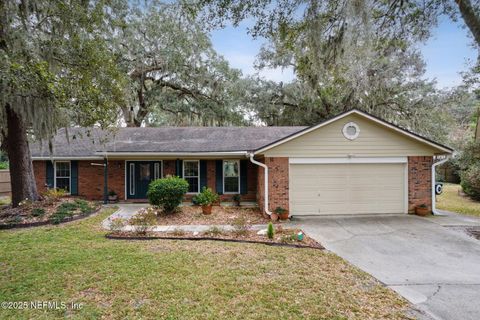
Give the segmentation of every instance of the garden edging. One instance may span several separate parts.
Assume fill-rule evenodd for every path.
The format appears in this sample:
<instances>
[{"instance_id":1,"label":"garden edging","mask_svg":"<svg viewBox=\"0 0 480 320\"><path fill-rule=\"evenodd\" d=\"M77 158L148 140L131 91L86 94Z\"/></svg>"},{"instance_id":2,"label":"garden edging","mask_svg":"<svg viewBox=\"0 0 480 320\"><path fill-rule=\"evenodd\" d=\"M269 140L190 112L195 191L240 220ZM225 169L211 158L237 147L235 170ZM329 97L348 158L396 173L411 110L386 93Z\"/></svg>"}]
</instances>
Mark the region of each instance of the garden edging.
<instances>
[{"instance_id":1,"label":"garden edging","mask_svg":"<svg viewBox=\"0 0 480 320\"><path fill-rule=\"evenodd\" d=\"M105 238L112 240L132 240L136 241L149 240L179 240L202 241L216 241L229 242L240 243L263 244L273 246L287 247L298 248L308 248L313 249L324 250L325 248L319 244L318 247L313 246L296 244L282 243L263 241L248 240L234 239L223 238L207 237L185 237L163 236L150 236L146 237L138 236L117 236L110 234L106 234Z\"/></svg>"},{"instance_id":2,"label":"garden edging","mask_svg":"<svg viewBox=\"0 0 480 320\"><path fill-rule=\"evenodd\" d=\"M103 207L104 206L100 206L99 208L92 212L84 215L77 215L72 217L68 217L63 220L60 222L55 224L50 220L34 222L26 223L3 224L0 224L0 230L18 229L36 227L44 226L49 225L57 225L75 221L83 219L94 215L98 213Z\"/></svg>"}]
</instances>

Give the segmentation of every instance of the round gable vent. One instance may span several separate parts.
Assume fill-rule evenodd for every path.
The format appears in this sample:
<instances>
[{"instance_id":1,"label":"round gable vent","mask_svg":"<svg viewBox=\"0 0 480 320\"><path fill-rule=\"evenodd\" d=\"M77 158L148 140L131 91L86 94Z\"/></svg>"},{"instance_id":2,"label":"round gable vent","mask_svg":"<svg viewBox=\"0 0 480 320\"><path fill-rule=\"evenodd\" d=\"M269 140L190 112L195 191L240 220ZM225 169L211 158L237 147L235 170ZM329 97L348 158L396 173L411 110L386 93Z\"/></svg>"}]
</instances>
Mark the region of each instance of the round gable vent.
<instances>
[{"instance_id":1,"label":"round gable vent","mask_svg":"<svg viewBox=\"0 0 480 320\"><path fill-rule=\"evenodd\" d=\"M350 140L354 140L355 139L359 136L360 130L359 126L355 123L354 122L350 122L346 124L345 124L342 130L344 137Z\"/></svg>"}]
</instances>

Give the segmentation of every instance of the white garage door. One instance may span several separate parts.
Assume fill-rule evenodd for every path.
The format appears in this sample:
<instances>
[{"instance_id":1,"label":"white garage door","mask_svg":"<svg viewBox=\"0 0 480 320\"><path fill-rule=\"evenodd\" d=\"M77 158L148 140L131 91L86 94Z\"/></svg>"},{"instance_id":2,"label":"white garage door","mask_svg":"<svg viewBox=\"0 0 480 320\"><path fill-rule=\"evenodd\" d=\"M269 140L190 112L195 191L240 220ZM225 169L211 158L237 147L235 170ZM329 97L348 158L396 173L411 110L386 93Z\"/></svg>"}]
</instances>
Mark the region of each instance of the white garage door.
<instances>
[{"instance_id":1,"label":"white garage door","mask_svg":"<svg viewBox=\"0 0 480 320\"><path fill-rule=\"evenodd\" d=\"M324 215L401 213L405 212L405 163L398 163L376 164L290 164L290 210L292 215Z\"/></svg>"}]
</instances>

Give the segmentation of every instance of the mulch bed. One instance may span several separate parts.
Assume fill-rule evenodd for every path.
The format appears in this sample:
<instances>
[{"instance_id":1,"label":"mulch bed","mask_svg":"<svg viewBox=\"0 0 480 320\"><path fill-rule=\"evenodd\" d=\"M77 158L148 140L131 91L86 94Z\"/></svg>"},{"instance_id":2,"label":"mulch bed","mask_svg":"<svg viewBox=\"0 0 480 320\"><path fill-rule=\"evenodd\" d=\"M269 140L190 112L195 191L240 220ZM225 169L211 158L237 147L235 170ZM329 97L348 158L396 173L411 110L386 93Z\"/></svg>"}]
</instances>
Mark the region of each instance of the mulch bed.
<instances>
[{"instance_id":1,"label":"mulch bed","mask_svg":"<svg viewBox=\"0 0 480 320\"><path fill-rule=\"evenodd\" d=\"M200 206L183 206L178 208L178 212L171 214L165 214L160 210L153 207L148 207L140 211L140 213L146 210L154 210L157 216L157 225L204 225L227 224L234 224L237 219L241 218L248 224L267 224L270 220L264 217L260 210L257 208L230 207L214 206L211 215L204 215Z\"/></svg>"},{"instance_id":2,"label":"mulch bed","mask_svg":"<svg viewBox=\"0 0 480 320\"><path fill-rule=\"evenodd\" d=\"M199 241L203 240L245 243L256 243L274 246L282 246L300 248L324 249L324 247L313 239L303 233L303 241L292 240L292 235L297 234L302 231L299 229L289 229L277 228L274 238L270 239L265 235L258 235L256 231L251 230L239 232L231 231L226 231L220 232L217 230L200 233L184 232L180 231L166 232L148 232L144 234L140 234L136 232L113 232L105 235L106 238L116 240L157 240L161 239L166 240L182 240Z\"/></svg>"},{"instance_id":3,"label":"mulch bed","mask_svg":"<svg viewBox=\"0 0 480 320\"><path fill-rule=\"evenodd\" d=\"M72 215L63 217L63 220L54 223L51 218L62 204L74 202L76 198L68 197L63 197L52 201L48 201L42 200L28 203L14 208L10 206L7 206L0 209L0 230L19 228L25 228L70 222L73 221L88 217L98 212L101 207L97 203L89 202L87 203L94 209L85 213L80 210L74 211ZM34 209L43 209L44 213L38 216L33 215Z\"/></svg>"}]
</instances>

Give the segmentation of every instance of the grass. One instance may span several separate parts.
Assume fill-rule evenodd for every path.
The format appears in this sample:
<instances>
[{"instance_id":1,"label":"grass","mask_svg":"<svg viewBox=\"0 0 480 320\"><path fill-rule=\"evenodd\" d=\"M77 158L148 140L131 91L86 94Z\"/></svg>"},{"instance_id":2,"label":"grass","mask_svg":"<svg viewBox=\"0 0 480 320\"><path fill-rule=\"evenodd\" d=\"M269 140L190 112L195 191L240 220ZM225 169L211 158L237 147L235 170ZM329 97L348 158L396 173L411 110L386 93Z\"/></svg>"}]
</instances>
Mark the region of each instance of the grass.
<instances>
[{"instance_id":1,"label":"grass","mask_svg":"<svg viewBox=\"0 0 480 320\"><path fill-rule=\"evenodd\" d=\"M50 301L83 303L81 310L0 310L0 319L51 319L67 317L73 319L294 319L302 318L321 319L403 319L408 303L361 271L353 267L337 256L325 251L306 249L278 248L255 244L156 240L148 241L117 241L104 238L105 231L100 229L100 222L112 213L112 209L106 209L98 215L71 223L25 230L0 231L0 301Z\"/></svg>"},{"instance_id":2,"label":"grass","mask_svg":"<svg viewBox=\"0 0 480 320\"><path fill-rule=\"evenodd\" d=\"M467 215L480 216L480 202L472 200L465 196L460 196L457 191L461 190L461 186L457 184L450 184L444 183L443 193L437 197L437 202L436 207L441 210L449 211Z\"/></svg>"}]
</instances>

